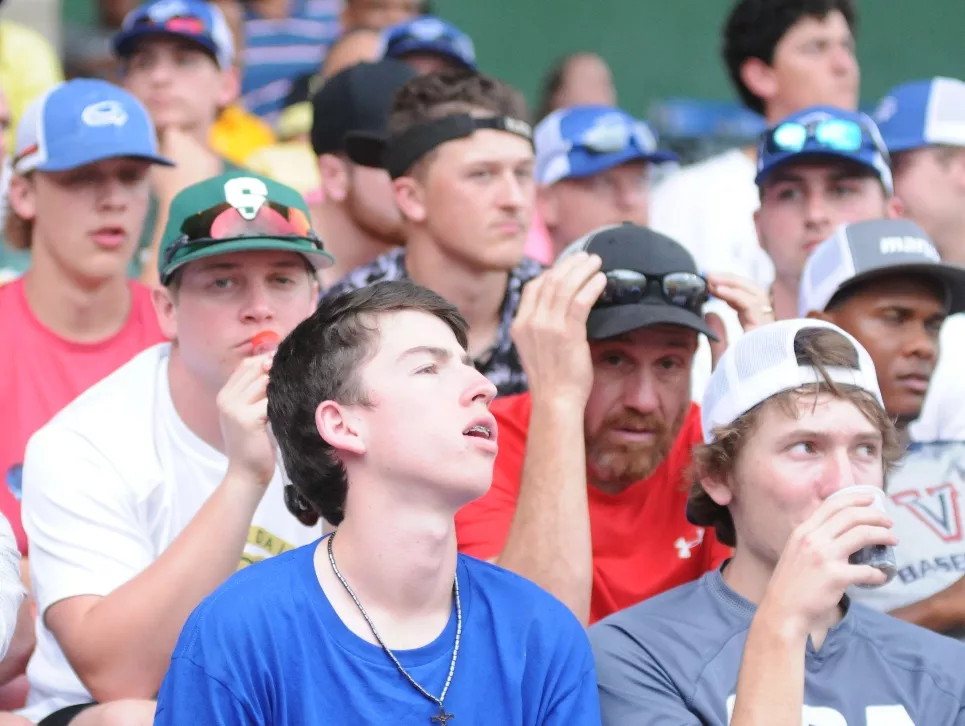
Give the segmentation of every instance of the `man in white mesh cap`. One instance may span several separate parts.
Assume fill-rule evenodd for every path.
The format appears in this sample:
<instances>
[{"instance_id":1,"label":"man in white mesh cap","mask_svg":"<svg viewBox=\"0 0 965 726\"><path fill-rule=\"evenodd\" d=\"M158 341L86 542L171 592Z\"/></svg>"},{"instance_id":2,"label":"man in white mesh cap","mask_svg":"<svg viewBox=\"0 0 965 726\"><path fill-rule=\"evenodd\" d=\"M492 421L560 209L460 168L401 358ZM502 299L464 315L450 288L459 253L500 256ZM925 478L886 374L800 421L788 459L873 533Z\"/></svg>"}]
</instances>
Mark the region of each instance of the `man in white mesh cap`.
<instances>
[{"instance_id":1,"label":"man in white mesh cap","mask_svg":"<svg viewBox=\"0 0 965 726\"><path fill-rule=\"evenodd\" d=\"M886 473L900 454L896 431L883 406L872 358L851 335L825 321L794 319L762 326L746 334L724 354L710 381L702 409L703 444L695 448L694 482L687 508L690 520L716 528L720 540L736 545L733 558L700 579L607 618L589 630L596 658L603 725L655 724L737 726L804 723L813 726L920 726L965 724L965 645L853 603L844 593L851 586L877 587L888 579L883 569L851 561L864 548L896 545L888 516L875 505Z\"/></svg>"},{"instance_id":2,"label":"man in white mesh cap","mask_svg":"<svg viewBox=\"0 0 965 726\"><path fill-rule=\"evenodd\" d=\"M965 311L965 268L943 263L935 246L921 228L910 220L876 220L843 226L809 256L801 282L800 312L839 325L866 347L874 363L885 409L896 423L904 444L910 439L908 423L925 411L930 420L936 410L928 403L949 398L949 388L934 377L936 368L949 352L939 344L939 332L947 316ZM854 590L853 598L873 608L965 641L965 517L965 440L920 441L908 445L900 466L889 477L885 507L903 544L896 549L897 576L883 588ZM961 358L944 361L961 378Z\"/></svg>"}]
</instances>

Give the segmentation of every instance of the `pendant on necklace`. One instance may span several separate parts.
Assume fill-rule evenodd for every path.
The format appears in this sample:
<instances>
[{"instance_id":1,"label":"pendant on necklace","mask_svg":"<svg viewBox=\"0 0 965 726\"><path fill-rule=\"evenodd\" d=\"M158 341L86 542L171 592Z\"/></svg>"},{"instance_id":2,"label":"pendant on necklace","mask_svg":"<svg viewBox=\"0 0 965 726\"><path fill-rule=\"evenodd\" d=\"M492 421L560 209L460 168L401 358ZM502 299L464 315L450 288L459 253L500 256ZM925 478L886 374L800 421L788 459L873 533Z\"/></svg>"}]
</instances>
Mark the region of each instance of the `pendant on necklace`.
<instances>
[{"instance_id":1,"label":"pendant on necklace","mask_svg":"<svg viewBox=\"0 0 965 726\"><path fill-rule=\"evenodd\" d=\"M446 713L446 712L442 704L440 704L440 710L439 715L431 717L431 722L441 724L441 726L447 726L447 723L450 719L454 719L454 714Z\"/></svg>"}]
</instances>

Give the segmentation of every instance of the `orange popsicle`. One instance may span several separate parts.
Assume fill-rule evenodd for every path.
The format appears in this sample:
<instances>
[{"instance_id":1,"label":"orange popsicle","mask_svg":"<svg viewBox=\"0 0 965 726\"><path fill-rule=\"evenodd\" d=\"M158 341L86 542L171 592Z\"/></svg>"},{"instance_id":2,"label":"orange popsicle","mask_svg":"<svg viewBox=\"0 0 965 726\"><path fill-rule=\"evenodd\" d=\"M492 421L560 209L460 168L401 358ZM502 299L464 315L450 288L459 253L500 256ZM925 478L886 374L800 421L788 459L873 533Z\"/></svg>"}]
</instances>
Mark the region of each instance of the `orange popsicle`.
<instances>
[{"instance_id":1,"label":"orange popsicle","mask_svg":"<svg viewBox=\"0 0 965 726\"><path fill-rule=\"evenodd\" d=\"M252 352L253 355L260 355L274 351L277 347L281 340L280 336L272 330L265 330L257 333L251 338Z\"/></svg>"}]
</instances>

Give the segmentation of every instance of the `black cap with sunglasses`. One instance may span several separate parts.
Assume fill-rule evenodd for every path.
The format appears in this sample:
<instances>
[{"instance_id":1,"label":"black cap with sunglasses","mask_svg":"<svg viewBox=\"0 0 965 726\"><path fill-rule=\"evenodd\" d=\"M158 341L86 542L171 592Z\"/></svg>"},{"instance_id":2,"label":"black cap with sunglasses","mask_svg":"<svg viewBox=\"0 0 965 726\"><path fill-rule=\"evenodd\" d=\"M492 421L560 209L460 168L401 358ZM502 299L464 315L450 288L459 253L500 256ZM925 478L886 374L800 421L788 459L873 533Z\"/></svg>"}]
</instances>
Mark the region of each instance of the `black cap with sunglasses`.
<instances>
[{"instance_id":1,"label":"black cap with sunglasses","mask_svg":"<svg viewBox=\"0 0 965 726\"><path fill-rule=\"evenodd\" d=\"M606 287L587 318L587 334L589 339L602 339L617 336L636 329L656 325L678 325L703 333L713 340L717 338L704 320L701 307L708 299L707 282L698 272L693 258L685 248L673 240L648 228L628 223L599 228L573 243L560 255L560 259L581 252L599 256L602 261L601 271L608 277Z\"/></svg>"}]
</instances>

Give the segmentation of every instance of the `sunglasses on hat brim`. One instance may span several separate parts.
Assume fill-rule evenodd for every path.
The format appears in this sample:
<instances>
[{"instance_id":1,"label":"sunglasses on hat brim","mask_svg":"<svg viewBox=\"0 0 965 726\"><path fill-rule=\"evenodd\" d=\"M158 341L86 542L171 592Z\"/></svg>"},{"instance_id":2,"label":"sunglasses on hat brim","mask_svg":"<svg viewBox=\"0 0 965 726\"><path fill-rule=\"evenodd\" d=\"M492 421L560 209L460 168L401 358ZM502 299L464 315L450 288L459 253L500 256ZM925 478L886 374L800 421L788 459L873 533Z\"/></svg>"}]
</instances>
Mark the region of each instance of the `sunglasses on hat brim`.
<instances>
[{"instance_id":1,"label":"sunglasses on hat brim","mask_svg":"<svg viewBox=\"0 0 965 726\"><path fill-rule=\"evenodd\" d=\"M660 275L650 275L640 272L622 269L616 269L605 272L606 285L594 307L607 307L621 305L638 304L657 295L667 304L690 310L698 310L708 300L708 290L706 280L698 274L689 272L677 272Z\"/></svg>"}]
</instances>

